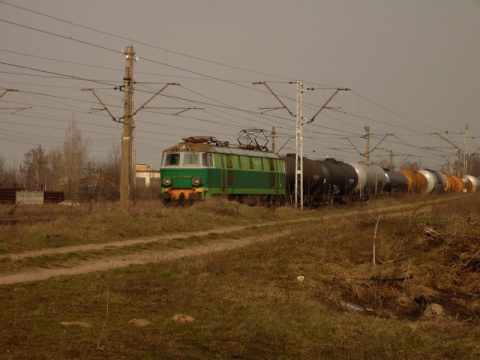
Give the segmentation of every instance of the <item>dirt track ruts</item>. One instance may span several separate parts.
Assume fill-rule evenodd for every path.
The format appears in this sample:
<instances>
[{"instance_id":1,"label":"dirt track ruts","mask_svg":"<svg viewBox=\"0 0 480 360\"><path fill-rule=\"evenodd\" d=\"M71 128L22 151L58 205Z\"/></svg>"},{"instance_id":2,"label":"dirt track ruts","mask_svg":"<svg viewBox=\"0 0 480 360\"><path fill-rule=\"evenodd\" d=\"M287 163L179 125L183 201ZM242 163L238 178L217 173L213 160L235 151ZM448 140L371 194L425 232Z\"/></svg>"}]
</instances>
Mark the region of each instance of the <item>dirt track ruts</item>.
<instances>
[{"instance_id":1,"label":"dirt track ruts","mask_svg":"<svg viewBox=\"0 0 480 360\"><path fill-rule=\"evenodd\" d=\"M113 255L106 255L101 258L83 260L80 264L75 264L70 267L52 268L30 268L22 270L14 274L0 274L0 285L5 285L25 282L45 280L52 277L84 274L99 271L104 271L131 265L153 263L171 260L189 256L197 256L224 250L229 250L241 247L257 242L266 241L274 239L294 231L293 227L288 230L284 230L273 234L249 236L238 239L229 238L210 240L206 244L198 245L192 245L182 249L152 250L132 250L131 254ZM244 230L256 226L263 226L275 224L277 222L266 222L261 224L251 225L226 227L203 231L140 238L121 241L97 244L90 244L46 249L15 254L9 254L1 255L0 258L10 257L12 260L45 255L64 254L82 251L92 251L115 247L122 248L139 244L145 244L157 242L163 240L187 238L193 236L204 237L210 234L222 234ZM388 209L393 216L397 211L403 212L416 211L423 205L413 204L409 206L403 205ZM319 215L318 219L329 219L336 217L352 215L359 211L348 211L344 214L328 215ZM312 220L312 217L289 221L293 224L300 222ZM366 212L379 212L383 209L374 209Z\"/></svg>"},{"instance_id":2,"label":"dirt track ruts","mask_svg":"<svg viewBox=\"0 0 480 360\"><path fill-rule=\"evenodd\" d=\"M256 242L265 241L285 234L289 231L283 231L267 236L250 236L239 239L228 238L212 240L202 245L195 244L182 249L177 248L165 250L136 250L129 254L109 256L93 259L83 260L81 264L70 267L53 268L43 269L45 268L26 269L15 274L0 274L0 285L6 285L24 282L44 280L52 277L84 274L92 272L109 270L130 265L154 263L176 259L188 256L197 256L224 250L228 250L248 245ZM203 231L135 239L101 244L91 244L33 251L17 254L1 255L14 259L46 255L98 250L114 247L124 247L155 242L162 240L186 238L193 236L201 237L211 234L220 234L244 230L253 226L239 226Z\"/></svg>"}]
</instances>

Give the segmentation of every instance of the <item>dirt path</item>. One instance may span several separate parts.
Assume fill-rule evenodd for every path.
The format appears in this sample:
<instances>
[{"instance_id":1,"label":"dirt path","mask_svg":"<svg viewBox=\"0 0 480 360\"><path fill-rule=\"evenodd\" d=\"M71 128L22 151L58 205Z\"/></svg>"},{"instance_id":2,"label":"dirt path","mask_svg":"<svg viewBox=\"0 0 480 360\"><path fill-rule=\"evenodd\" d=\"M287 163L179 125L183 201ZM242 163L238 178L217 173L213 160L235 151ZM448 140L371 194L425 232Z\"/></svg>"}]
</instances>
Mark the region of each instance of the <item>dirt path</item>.
<instances>
[{"instance_id":1,"label":"dirt path","mask_svg":"<svg viewBox=\"0 0 480 360\"><path fill-rule=\"evenodd\" d=\"M6 285L24 282L45 280L52 277L84 274L92 272L109 270L136 264L156 263L180 258L188 256L198 256L210 253L238 248L257 242L266 241L282 236L292 231L283 231L267 236L251 236L238 239L229 238L213 240L203 245L192 245L182 249L154 250L142 250L127 254L112 256L105 256L99 259L84 260L79 266L45 269L41 268L27 269L16 274L0 275L0 285ZM2 257L8 257L15 259L45 255L70 253L80 251L99 250L114 247L120 248L140 244L152 243L172 239L179 239L194 236L203 237L212 234L221 234L244 230L252 226L251 225L222 228L213 230L181 234L174 234L162 237L158 236L154 237L134 239L118 242L99 244L90 244L53 249L48 249L17 254L2 255Z\"/></svg>"},{"instance_id":2,"label":"dirt path","mask_svg":"<svg viewBox=\"0 0 480 360\"><path fill-rule=\"evenodd\" d=\"M198 256L210 253L238 248L257 242L268 241L296 231L293 225L289 230L285 230L267 235L263 234L235 239L229 238L210 240L204 245L192 245L182 249L142 250L134 249L130 254L114 255L106 255L99 258L84 260L70 267L52 268L30 268L22 270L14 274L0 274L0 285L5 285L25 282L45 280L52 277L84 274L99 271L104 271L136 264L145 264L171 260L189 256ZM264 226L277 224L274 222L266 222L260 224L226 227L211 230L142 238L99 244L89 244L31 251L18 254L11 254L1 255L0 259L9 258L13 260L44 255L64 254L85 251L96 251L109 248L124 248L135 245L162 242L173 239L181 239L194 236L199 237L205 237L212 234L218 235L245 230L254 226ZM390 215L414 211L415 213L420 207L431 208L431 202L428 206L416 204L409 207L402 206L397 209L389 208ZM358 214L358 209L340 214L333 215L324 213L315 218L317 221L321 219L325 220L333 218ZM289 221L293 224L311 220L312 218ZM364 212L364 213L381 212L381 208Z\"/></svg>"},{"instance_id":3,"label":"dirt path","mask_svg":"<svg viewBox=\"0 0 480 360\"><path fill-rule=\"evenodd\" d=\"M178 233L162 236L156 236L139 238L98 244L86 244L75 246L70 246L58 248L51 248L25 252L0 255L0 259L5 258L18 259L46 255L70 253L80 251L90 251L101 250L107 248L118 248L151 243L168 240L177 239L182 239L194 236L203 237L212 234L221 234L245 230L252 225L247 226L241 226L227 227L218 229L194 232Z\"/></svg>"}]
</instances>

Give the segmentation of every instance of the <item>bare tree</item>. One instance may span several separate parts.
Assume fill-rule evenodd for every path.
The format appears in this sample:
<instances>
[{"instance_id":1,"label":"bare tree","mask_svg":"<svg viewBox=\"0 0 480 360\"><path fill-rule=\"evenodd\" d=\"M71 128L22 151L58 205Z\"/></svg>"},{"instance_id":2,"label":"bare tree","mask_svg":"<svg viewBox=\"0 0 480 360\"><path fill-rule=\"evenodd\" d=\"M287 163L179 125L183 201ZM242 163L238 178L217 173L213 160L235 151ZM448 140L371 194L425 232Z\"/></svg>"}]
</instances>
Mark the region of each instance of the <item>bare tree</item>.
<instances>
[{"instance_id":1,"label":"bare tree","mask_svg":"<svg viewBox=\"0 0 480 360\"><path fill-rule=\"evenodd\" d=\"M53 191L64 191L65 183L66 183L65 178L62 171L63 165L63 157L62 152L60 148L52 149L48 154L48 159L50 171L49 172L48 184L48 188Z\"/></svg>"},{"instance_id":2,"label":"bare tree","mask_svg":"<svg viewBox=\"0 0 480 360\"><path fill-rule=\"evenodd\" d=\"M5 173L6 171L4 167L5 165L5 159L1 154L0 157L0 187L5 187Z\"/></svg>"},{"instance_id":3,"label":"bare tree","mask_svg":"<svg viewBox=\"0 0 480 360\"><path fill-rule=\"evenodd\" d=\"M407 161L405 162L404 162L399 166L401 169L415 171L421 169L421 168L418 163L419 162L413 161L411 162Z\"/></svg>"},{"instance_id":4,"label":"bare tree","mask_svg":"<svg viewBox=\"0 0 480 360\"><path fill-rule=\"evenodd\" d=\"M479 177L480 177L480 154L476 153L477 154L472 154L469 158L469 174Z\"/></svg>"},{"instance_id":5,"label":"bare tree","mask_svg":"<svg viewBox=\"0 0 480 360\"><path fill-rule=\"evenodd\" d=\"M23 174L26 180L26 186L27 190L35 190L37 191L46 190L47 184L46 184L48 176L49 171L48 164L48 160L45 149L40 145L36 146L38 147L32 149L28 152L24 154L23 166Z\"/></svg>"},{"instance_id":6,"label":"bare tree","mask_svg":"<svg viewBox=\"0 0 480 360\"><path fill-rule=\"evenodd\" d=\"M107 158L101 165L101 175L99 185L99 193L100 197L105 198L111 200L118 200L119 198L120 177L121 161L121 153L119 144L114 144Z\"/></svg>"},{"instance_id":7,"label":"bare tree","mask_svg":"<svg viewBox=\"0 0 480 360\"><path fill-rule=\"evenodd\" d=\"M66 137L63 146L63 154L62 168L65 197L71 199L78 199L80 195L80 191L83 180L84 182L85 168L87 163L88 149L88 141L83 139L81 133L74 120L72 120L66 132Z\"/></svg>"},{"instance_id":8,"label":"bare tree","mask_svg":"<svg viewBox=\"0 0 480 360\"><path fill-rule=\"evenodd\" d=\"M15 188L19 186L17 182L18 180L15 166L14 166L10 168L6 167L5 162L6 162L5 158L1 155L0 156L0 188Z\"/></svg>"},{"instance_id":9,"label":"bare tree","mask_svg":"<svg viewBox=\"0 0 480 360\"><path fill-rule=\"evenodd\" d=\"M390 164L389 159L380 158L378 161L371 161L372 166L373 165L377 165L383 168L384 169L388 169L390 168Z\"/></svg>"}]
</instances>

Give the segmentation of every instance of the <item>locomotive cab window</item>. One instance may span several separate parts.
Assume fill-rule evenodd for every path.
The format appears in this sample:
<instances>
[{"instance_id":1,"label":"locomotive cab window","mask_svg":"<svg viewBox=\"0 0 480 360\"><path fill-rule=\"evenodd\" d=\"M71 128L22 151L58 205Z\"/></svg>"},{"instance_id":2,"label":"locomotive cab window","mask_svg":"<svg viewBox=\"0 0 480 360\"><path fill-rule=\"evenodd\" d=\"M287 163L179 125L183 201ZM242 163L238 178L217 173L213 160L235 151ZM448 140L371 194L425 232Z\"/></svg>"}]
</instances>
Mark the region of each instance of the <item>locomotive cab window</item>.
<instances>
[{"instance_id":1,"label":"locomotive cab window","mask_svg":"<svg viewBox=\"0 0 480 360\"><path fill-rule=\"evenodd\" d=\"M229 154L227 154L226 157L226 162L227 168L233 168L232 156Z\"/></svg>"},{"instance_id":2,"label":"locomotive cab window","mask_svg":"<svg viewBox=\"0 0 480 360\"><path fill-rule=\"evenodd\" d=\"M164 156L163 166L174 166L179 165L180 159L180 154L176 153L166 153Z\"/></svg>"},{"instance_id":3,"label":"locomotive cab window","mask_svg":"<svg viewBox=\"0 0 480 360\"><path fill-rule=\"evenodd\" d=\"M165 153L163 159L163 166L170 166L193 167L199 167L203 166L208 167L213 167L213 155L210 153L205 153L189 152L187 153Z\"/></svg>"},{"instance_id":4,"label":"locomotive cab window","mask_svg":"<svg viewBox=\"0 0 480 360\"><path fill-rule=\"evenodd\" d=\"M198 153L184 153L183 164L185 166L200 165L200 154Z\"/></svg>"},{"instance_id":5,"label":"locomotive cab window","mask_svg":"<svg viewBox=\"0 0 480 360\"><path fill-rule=\"evenodd\" d=\"M270 158L269 160L268 158L270 171L273 171L271 172L275 171L275 167L274 160Z\"/></svg>"},{"instance_id":6,"label":"locomotive cab window","mask_svg":"<svg viewBox=\"0 0 480 360\"><path fill-rule=\"evenodd\" d=\"M202 153L202 165L208 167L213 167L213 154L209 153Z\"/></svg>"}]
</instances>

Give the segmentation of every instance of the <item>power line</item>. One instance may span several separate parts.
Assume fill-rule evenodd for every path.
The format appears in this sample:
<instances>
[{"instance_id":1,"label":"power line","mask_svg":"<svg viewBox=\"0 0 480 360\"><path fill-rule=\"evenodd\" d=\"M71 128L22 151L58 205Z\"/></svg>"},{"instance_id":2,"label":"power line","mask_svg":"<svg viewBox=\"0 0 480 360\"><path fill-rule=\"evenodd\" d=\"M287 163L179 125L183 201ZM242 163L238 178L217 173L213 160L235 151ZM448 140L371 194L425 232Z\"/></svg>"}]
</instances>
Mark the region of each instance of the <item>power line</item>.
<instances>
[{"instance_id":1,"label":"power line","mask_svg":"<svg viewBox=\"0 0 480 360\"><path fill-rule=\"evenodd\" d=\"M107 82L105 82L97 80L78 77L73 75L67 75L55 72L39 69L34 68L25 66L8 63L4 62L0 62L0 64L15 67L43 73L54 75L61 76L65 79L69 79L85 81L102 84L103 85L113 85Z\"/></svg>"},{"instance_id":2,"label":"power line","mask_svg":"<svg viewBox=\"0 0 480 360\"><path fill-rule=\"evenodd\" d=\"M94 68L106 70L110 70L115 71L122 72L122 70L113 68L96 65L85 64L77 62L56 59L48 57L41 56L30 54L21 53L19 52L2 49L0 49L0 51L23 56L52 61L68 64Z\"/></svg>"},{"instance_id":3,"label":"power line","mask_svg":"<svg viewBox=\"0 0 480 360\"><path fill-rule=\"evenodd\" d=\"M175 54L210 63L244 71L275 77L287 80L289 78L282 77L275 75L263 73L244 68L234 66L210 60L173 51L168 49L137 41L136 40L120 36L76 23L62 19L23 7L9 3L5 1L0 1L2 3L29 12L75 26L124 40L133 41L143 45L164 51L170 52ZM109 51L116 51L98 45L75 39L57 34L15 23L4 20L0 20L14 25L26 27L26 28L37 31L44 32L50 35L62 37L69 40L78 41L92 46L96 46ZM401 117L416 124L419 123L405 116L391 110L355 92L352 92L357 96L391 113ZM188 71L204 77L209 77L207 75L178 67L173 67L183 71ZM145 59L148 61L152 61L164 65L172 67L174 65L169 65L164 62L160 62L149 59ZM212 80L227 81L225 80L211 77ZM420 125L427 127L427 126L420 123Z\"/></svg>"},{"instance_id":4,"label":"power line","mask_svg":"<svg viewBox=\"0 0 480 360\"><path fill-rule=\"evenodd\" d=\"M233 84L247 88L251 90L256 90L256 89L242 85L238 85L238 83L231 81L222 79L190 70L167 64L157 61L145 58L144 60L167 66L184 71L186 71L198 75L209 78L213 80L221 81ZM398 116L403 116L397 113L393 112L378 104L354 92L357 96L378 106L385 110L393 113ZM96 46L106 50L115 51L102 46L82 41L84 43L92 46ZM63 37L70 40L77 40L72 38L49 32L46 32L50 35L58 36ZM398 126L393 125L378 121L377 120L369 119L371 121L375 121L381 123L391 126L398 127ZM26 28L37 31L44 32L43 30L25 26ZM347 115L355 116L361 118L368 119L359 115L349 114ZM20 26L24 26L22 25L6 21L5 22ZM82 79L80 80L100 82L88 79ZM56 20L63 21L65 20L55 18ZM413 122L414 121L405 117L404 118L409 120ZM75 78L77 77L69 76L69 78ZM71 23L74 25L81 26L81 25ZM12 64L8 64L6 65L17 66ZM34 69L37 71L41 71L43 70ZM48 16L44 14L40 15ZM113 36L113 34L107 34ZM51 71L46 73L52 73ZM3 20L0 19L0 21L5 21ZM7 3L5 4L12 5ZM30 68L24 67L28 69Z\"/></svg>"},{"instance_id":5,"label":"power line","mask_svg":"<svg viewBox=\"0 0 480 360\"><path fill-rule=\"evenodd\" d=\"M63 60L47 57L30 54L23 53L4 49L0 49L0 51L12 54L19 55L26 57L31 57L33 58L47 60L62 63L87 67L99 69L119 72L123 72L123 70L116 68L102 66L82 63L73 61ZM153 73L137 71L136 74L163 77L169 77L172 75ZM195 78L187 77L175 76L176 78L180 78L196 80L206 80L203 78ZM140 82L146 84L161 84L163 83L157 82ZM248 81L242 81L245 82L250 82Z\"/></svg>"},{"instance_id":6,"label":"power line","mask_svg":"<svg viewBox=\"0 0 480 360\"><path fill-rule=\"evenodd\" d=\"M120 36L110 33L75 23L49 15L42 13L23 7L9 3L5 1L1 0L0 2L10 6L14 7L46 17L52 19L72 25L85 29L96 32L116 38L132 42L159 50L165 51L174 54L218 65L248 72L261 75L265 75L271 77L275 77L280 79L289 80L289 79L280 76L268 74L244 68L234 66L211 60L189 55L164 48L156 46L136 40L125 37Z\"/></svg>"},{"instance_id":7,"label":"power line","mask_svg":"<svg viewBox=\"0 0 480 360\"><path fill-rule=\"evenodd\" d=\"M143 43L130 39L87 27L57 18L2 1L0 1L2 3L52 19L60 21L76 26L107 35L125 40L131 41L160 50L180 55L189 57L193 59L210 62L210 63L250 72L257 74L261 74L260 72L253 71L246 69L228 65L213 61L172 51L167 49L162 48ZM280 117L276 118L270 115L266 116L244 109L226 104L209 104L205 101L204 104L208 104L208 106L214 107L217 112L231 116L233 115L221 110L222 109L226 109L234 111L242 111L249 115L255 116L255 119L264 119L263 124L272 123L277 120L282 121L286 129L288 126L288 120ZM231 81L208 75L202 73L179 67L175 67L155 60L147 59L145 60L174 68L178 70L186 71L202 77L199 79L195 78L195 80L207 80L220 81L231 84L236 85L242 82L236 81ZM58 36L68 40L76 41L110 51L118 53L117 51L101 46L69 37L30 27L5 21L3 21L11 24L25 27L31 30L39 31L54 36ZM390 110L385 107L354 92L354 94L360 98L373 104L391 113L404 118L414 123L427 127L427 126L406 117ZM410 132L415 132L414 130L393 125L386 122L372 119L362 116L349 113L346 113L347 116L352 116L379 123L383 125L401 128ZM318 128L339 131L345 134L350 132L326 126L318 126ZM324 114L335 120L345 123L351 126L357 126L342 119ZM199 104L203 102L195 102L194 100L177 98L177 101L187 101ZM75 77L74 77L63 75L59 79L76 79ZM221 117L221 116L205 110L205 113L214 116ZM83 66L91 66L83 64L71 62L65 62ZM247 121L256 121L245 117L239 117ZM267 74L263 74L269 76L285 79L285 78ZM257 91L256 89L246 86L242 86L248 89ZM77 80L92 81L94 80L77 78ZM105 83L109 85L111 84L107 81L97 82L98 83ZM61 60L51 59L46 58L44 59L64 62ZM23 74L21 75L34 76L41 76L36 74L29 75ZM200 121L208 121L208 120L196 118ZM197 92L197 96L204 96ZM314 135L321 133L319 132L314 132ZM425 134L417 132L420 136ZM210 100L217 101L211 97ZM51 74L53 72L45 72ZM175 99L172 95L171 99ZM228 120L233 122L235 120ZM52 78L54 76L48 76ZM161 76L165 75L157 75Z\"/></svg>"},{"instance_id":8,"label":"power line","mask_svg":"<svg viewBox=\"0 0 480 360\"><path fill-rule=\"evenodd\" d=\"M87 45L93 46L104 50L111 51L116 53L120 52L103 46L98 45L84 41L70 37L43 30L20 24L5 20L6 19L0 19L0 22L3 22L8 24L13 25L42 33L53 36L76 42ZM12 4L7 4L10 5Z\"/></svg>"},{"instance_id":9,"label":"power line","mask_svg":"<svg viewBox=\"0 0 480 360\"><path fill-rule=\"evenodd\" d=\"M402 118L411 122L415 124L419 124L427 128L430 128L430 127L419 122L409 118L403 115L393 111L369 99L361 95L354 91L352 91L352 93L364 100L375 105L376 106L384 110ZM431 127L432 128L434 128L435 127Z\"/></svg>"}]
</instances>

